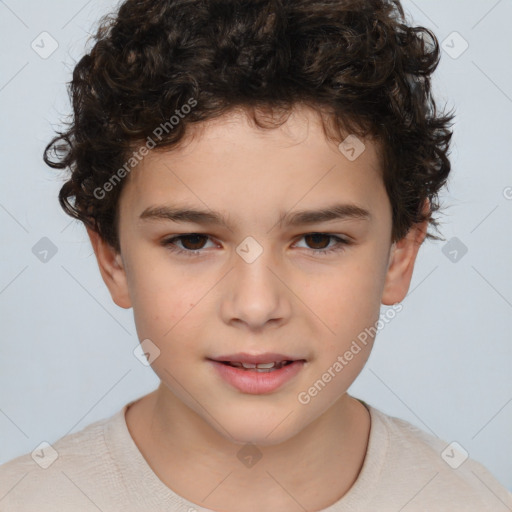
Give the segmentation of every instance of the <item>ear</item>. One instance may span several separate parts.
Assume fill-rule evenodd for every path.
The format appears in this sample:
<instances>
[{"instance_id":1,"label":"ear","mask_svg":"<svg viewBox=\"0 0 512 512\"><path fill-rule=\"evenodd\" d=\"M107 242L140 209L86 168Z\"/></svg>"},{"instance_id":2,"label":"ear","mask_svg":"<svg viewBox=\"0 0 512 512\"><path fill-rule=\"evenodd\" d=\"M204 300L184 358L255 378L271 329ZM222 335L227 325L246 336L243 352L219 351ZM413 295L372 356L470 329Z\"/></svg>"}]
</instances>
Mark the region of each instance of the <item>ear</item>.
<instances>
[{"instance_id":1,"label":"ear","mask_svg":"<svg viewBox=\"0 0 512 512\"><path fill-rule=\"evenodd\" d=\"M115 249L102 239L98 233L88 227L86 227L92 245L95 253L101 275L112 296L113 301L119 306L126 309L132 307L128 289L126 275L121 256Z\"/></svg>"},{"instance_id":2,"label":"ear","mask_svg":"<svg viewBox=\"0 0 512 512\"><path fill-rule=\"evenodd\" d=\"M423 222L413 225L409 230L406 236L400 240L392 244L390 253L390 257L381 302L385 305L392 305L403 300L407 294L409 289L417 254L425 238L428 226L428 219ZM425 203L424 210L431 207L428 198Z\"/></svg>"}]
</instances>

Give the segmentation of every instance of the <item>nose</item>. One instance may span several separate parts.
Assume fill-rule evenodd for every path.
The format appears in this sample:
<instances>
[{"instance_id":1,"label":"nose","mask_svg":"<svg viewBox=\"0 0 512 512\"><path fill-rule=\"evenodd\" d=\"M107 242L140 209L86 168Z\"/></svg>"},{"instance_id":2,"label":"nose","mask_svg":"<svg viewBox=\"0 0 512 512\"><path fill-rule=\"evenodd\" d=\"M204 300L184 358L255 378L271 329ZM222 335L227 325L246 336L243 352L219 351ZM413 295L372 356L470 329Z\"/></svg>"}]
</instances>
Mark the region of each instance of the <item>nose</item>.
<instances>
[{"instance_id":1,"label":"nose","mask_svg":"<svg viewBox=\"0 0 512 512\"><path fill-rule=\"evenodd\" d=\"M278 262L272 257L270 250L263 250L256 259L252 260L237 255L234 259L234 268L229 274L224 284L224 290L221 308L221 313L225 323L239 323L245 325L248 329L257 330L270 323L275 324L283 324L289 319L291 311L290 291L280 274Z\"/></svg>"}]
</instances>

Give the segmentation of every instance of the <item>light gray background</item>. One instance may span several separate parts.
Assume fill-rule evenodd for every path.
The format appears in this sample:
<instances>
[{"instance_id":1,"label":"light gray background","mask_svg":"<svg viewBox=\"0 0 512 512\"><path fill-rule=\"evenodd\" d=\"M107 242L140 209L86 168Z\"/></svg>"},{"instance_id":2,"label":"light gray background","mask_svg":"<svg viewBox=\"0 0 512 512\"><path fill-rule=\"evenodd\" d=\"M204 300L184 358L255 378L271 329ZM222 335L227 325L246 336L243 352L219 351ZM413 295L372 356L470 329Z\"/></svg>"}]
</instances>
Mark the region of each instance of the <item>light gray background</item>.
<instances>
[{"instance_id":1,"label":"light gray background","mask_svg":"<svg viewBox=\"0 0 512 512\"><path fill-rule=\"evenodd\" d=\"M409 293L398 316L380 332L370 360L350 392L391 415L401 417L447 441L461 443L471 457L483 463L506 486L512 490L512 352L511 335L512 303L512 175L510 162L512 103L510 24L512 9L510 0L404 1L404 7L414 22L433 29L440 42L447 41L433 86L440 105L457 108L452 156L453 172L442 201L446 208L441 230L448 242L456 236L468 251L454 263L442 252L445 242L426 242L420 252ZM0 1L1 73L0 78L1 144L0 230L2 243L0 275L0 307L2 331L0 351L0 463L32 450L44 439L50 443L120 409L126 403L156 388L158 381L150 367L144 367L132 353L138 342L131 312L115 306L102 280L84 228L61 211L57 198L62 173L47 168L42 160L43 149L69 108L65 83L70 79L74 62L82 56L87 38L100 16L115 7L115 1L100 0L44 1ZM43 59L30 45L45 30L59 43L57 51ZM42 237L49 237L58 252L44 264L31 250ZM470 44L466 51L454 59L463 47L454 30Z\"/></svg>"}]
</instances>

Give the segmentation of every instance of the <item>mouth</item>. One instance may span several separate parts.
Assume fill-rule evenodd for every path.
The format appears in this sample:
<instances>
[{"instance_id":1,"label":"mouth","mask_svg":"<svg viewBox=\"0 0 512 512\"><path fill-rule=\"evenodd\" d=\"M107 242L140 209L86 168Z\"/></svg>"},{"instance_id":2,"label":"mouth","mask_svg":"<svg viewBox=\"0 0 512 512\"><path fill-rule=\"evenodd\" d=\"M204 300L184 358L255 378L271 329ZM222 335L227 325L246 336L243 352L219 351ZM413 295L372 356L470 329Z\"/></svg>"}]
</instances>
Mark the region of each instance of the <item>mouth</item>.
<instances>
[{"instance_id":1,"label":"mouth","mask_svg":"<svg viewBox=\"0 0 512 512\"><path fill-rule=\"evenodd\" d=\"M285 366L286 366L295 362L295 360L283 360L279 361L275 361L268 363L248 363L228 361L217 361L226 365L248 371L254 371L262 373L266 373L278 370Z\"/></svg>"},{"instance_id":2,"label":"mouth","mask_svg":"<svg viewBox=\"0 0 512 512\"><path fill-rule=\"evenodd\" d=\"M306 363L306 359L280 354L265 353L260 355L236 354L214 358L206 358L217 369L217 374L225 381L233 387L244 393L253 394L260 394L269 393L278 389L299 373Z\"/></svg>"}]
</instances>

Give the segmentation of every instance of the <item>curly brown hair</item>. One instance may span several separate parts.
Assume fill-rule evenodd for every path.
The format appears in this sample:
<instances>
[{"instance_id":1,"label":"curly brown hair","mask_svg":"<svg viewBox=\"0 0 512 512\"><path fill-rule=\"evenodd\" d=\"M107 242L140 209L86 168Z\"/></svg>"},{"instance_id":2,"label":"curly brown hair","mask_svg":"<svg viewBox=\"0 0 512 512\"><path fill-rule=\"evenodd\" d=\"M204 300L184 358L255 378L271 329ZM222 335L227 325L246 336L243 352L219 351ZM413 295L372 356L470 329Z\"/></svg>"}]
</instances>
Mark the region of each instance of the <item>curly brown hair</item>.
<instances>
[{"instance_id":1,"label":"curly brown hair","mask_svg":"<svg viewBox=\"0 0 512 512\"><path fill-rule=\"evenodd\" d=\"M378 144L382 175L392 208L392 242L403 238L413 224L426 220L437 229L438 221L432 217L439 208L438 193L450 174L449 149L453 114L438 115L431 91L430 76L439 64L440 52L436 36L427 28L409 25L399 0L125 0L116 12L100 18L93 47L76 65L68 89L73 107L72 122L45 147L44 162L55 169L70 169L70 175L59 192L59 201L65 212L89 226L119 252L118 201L127 170L126 161L134 161L142 144L151 148L168 150L184 139L188 125L211 119L241 107L258 128L272 128L282 125L295 105L310 106L321 115L324 132L329 139L339 141L341 133L371 138ZM428 211L422 210L427 198L431 202ZM442 239L427 232L427 238Z\"/></svg>"}]
</instances>

